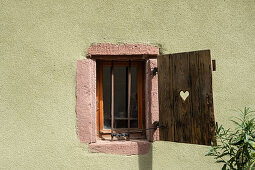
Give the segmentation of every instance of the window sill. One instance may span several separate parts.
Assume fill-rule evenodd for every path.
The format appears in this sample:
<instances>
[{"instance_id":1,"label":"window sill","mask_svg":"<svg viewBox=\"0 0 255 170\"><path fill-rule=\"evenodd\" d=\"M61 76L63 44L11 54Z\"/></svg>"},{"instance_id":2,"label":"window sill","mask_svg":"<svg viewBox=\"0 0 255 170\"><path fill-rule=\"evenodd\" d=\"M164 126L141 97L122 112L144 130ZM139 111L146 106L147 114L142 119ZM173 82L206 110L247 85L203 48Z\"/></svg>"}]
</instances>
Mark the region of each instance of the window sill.
<instances>
[{"instance_id":1,"label":"window sill","mask_svg":"<svg viewBox=\"0 0 255 170\"><path fill-rule=\"evenodd\" d=\"M148 153L150 149L151 145L151 144L149 141L145 140L140 140L122 141L104 141L100 140L102 141L96 141L98 142L89 144L89 148L90 152L97 153L118 154L121 155L142 155Z\"/></svg>"}]
</instances>

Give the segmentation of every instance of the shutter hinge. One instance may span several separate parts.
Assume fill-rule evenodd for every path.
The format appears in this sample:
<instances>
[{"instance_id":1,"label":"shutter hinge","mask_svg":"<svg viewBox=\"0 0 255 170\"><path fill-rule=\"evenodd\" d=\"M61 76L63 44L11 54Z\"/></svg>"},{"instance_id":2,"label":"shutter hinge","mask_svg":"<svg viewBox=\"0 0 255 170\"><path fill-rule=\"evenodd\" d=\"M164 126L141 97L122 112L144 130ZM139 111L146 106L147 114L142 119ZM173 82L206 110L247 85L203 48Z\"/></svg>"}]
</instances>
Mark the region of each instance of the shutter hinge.
<instances>
[{"instance_id":1,"label":"shutter hinge","mask_svg":"<svg viewBox=\"0 0 255 170\"><path fill-rule=\"evenodd\" d=\"M216 60L212 60L213 71L216 71Z\"/></svg>"},{"instance_id":2,"label":"shutter hinge","mask_svg":"<svg viewBox=\"0 0 255 170\"><path fill-rule=\"evenodd\" d=\"M158 73L158 67L154 67L152 72L154 76Z\"/></svg>"}]
</instances>

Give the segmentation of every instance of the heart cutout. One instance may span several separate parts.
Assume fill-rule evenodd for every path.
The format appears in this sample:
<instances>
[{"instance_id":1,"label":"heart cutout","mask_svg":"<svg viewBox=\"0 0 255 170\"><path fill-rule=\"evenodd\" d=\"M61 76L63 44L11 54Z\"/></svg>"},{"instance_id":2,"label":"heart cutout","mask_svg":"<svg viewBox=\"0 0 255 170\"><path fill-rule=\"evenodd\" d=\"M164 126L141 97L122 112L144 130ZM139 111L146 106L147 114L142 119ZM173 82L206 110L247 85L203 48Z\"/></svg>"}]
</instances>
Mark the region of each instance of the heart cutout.
<instances>
[{"instance_id":1,"label":"heart cutout","mask_svg":"<svg viewBox=\"0 0 255 170\"><path fill-rule=\"evenodd\" d=\"M182 90L180 93L180 95L184 102L186 100L189 95L189 92L187 91L183 92Z\"/></svg>"}]
</instances>

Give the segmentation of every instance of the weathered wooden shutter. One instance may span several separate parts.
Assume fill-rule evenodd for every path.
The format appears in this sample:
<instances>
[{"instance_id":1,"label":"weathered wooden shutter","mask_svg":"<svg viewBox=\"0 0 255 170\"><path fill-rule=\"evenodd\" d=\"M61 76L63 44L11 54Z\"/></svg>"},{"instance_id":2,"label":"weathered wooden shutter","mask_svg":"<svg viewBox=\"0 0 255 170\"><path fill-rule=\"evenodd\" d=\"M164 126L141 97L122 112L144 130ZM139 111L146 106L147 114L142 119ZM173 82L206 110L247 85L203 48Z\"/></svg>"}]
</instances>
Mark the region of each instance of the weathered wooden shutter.
<instances>
[{"instance_id":1,"label":"weathered wooden shutter","mask_svg":"<svg viewBox=\"0 0 255 170\"><path fill-rule=\"evenodd\" d=\"M159 116L160 126L165 126L165 128L160 129L160 140L188 143L210 145L211 141L215 142L214 136L215 130L215 124L213 103L212 82L212 75L210 51L205 49L204 51L200 51L163 55L158 57L158 69L159 101Z\"/></svg>"}]
</instances>

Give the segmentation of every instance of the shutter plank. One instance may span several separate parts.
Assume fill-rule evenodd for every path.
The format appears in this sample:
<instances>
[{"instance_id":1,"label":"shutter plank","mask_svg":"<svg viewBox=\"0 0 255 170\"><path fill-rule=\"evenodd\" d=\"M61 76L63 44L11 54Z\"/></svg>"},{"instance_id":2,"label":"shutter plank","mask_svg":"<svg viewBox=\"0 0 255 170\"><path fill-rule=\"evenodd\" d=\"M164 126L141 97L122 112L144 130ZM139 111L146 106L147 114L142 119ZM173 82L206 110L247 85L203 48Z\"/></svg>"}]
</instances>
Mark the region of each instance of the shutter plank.
<instances>
[{"instance_id":1,"label":"shutter plank","mask_svg":"<svg viewBox=\"0 0 255 170\"><path fill-rule=\"evenodd\" d=\"M212 140L213 140L214 134L215 123L214 116L213 111L214 113L213 103L213 99L212 101L213 96L212 89L212 76L211 61L210 52L211 51L208 50L204 51L200 51L199 54L199 59L200 57L199 64L200 85L200 100L201 116L203 121L204 121L201 127L203 130L203 144L208 145L210 145Z\"/></svg>"},{"instance_id":2,"label":"shutter plank","mask_svg":"<svg viewBox=\"0 0 255 170\"><path fill-rule=\"evenodd\" d=\"M171 122L173 123L169 123L168 126L170 130L169 131L168 136L172 138L169 139L172 141L174 141L177 132L176 127L175 119L174 114L174 95L173 90L174 82L173 75L173 71L174 65L173 58L170 54L169 59L169 84L170 82L169 87L169 91L168 91L170 98L169 98L171 102L170 103L170 108L168 108L168 109L171 114Z\"/></svg>"},{"instance_id":3,"label":"shutter plank","mask_svg":"<svg viewBox=\"0 0 255 170\"><path fill-rule=\"evenodd\" d=\"M192 103L191 108L191 116L192 118L191 123L192 121L191 130L192 137L191 143L200 143L202 138L201 129L201 119L200 111L199 96L198 94L200 93L199 88L199 57L197 53L195 52L191 52L190 54L189 52L189 57L190 61L189 65L190 79L191 93L190 95Z\"/></svg>"},{"instance_id":4,"label":"shutter plank","mask_svg":"<svg viewBox=\"0 0 255 170\"><path fill-rule=\"evenodd\" d=\"M165 82L163 83L162 83L159 89L159 103L161 104L159 108L159 112L162 113L160 117L159 118L160 126L168 126L168 128L163 131L160 131L160 140L169 140L173 141L174 139L174 129L173 125L174 121L172 120L173 116L173 110L171 106L171 102L164 102L171 100L171 96L169 96L173 93L170 91L172 86L172 75L170 72L171 62L169 56L170 55L162 55L158 61L158 65L159 71L162 74L158 75L158 81L161 82Z\"/></svg>"},{"instance_id":5,"label":"shutter plank","mask_svg":"<svg viewBox=\"0 0 255 170\"><path fill-rule=\"evenodd\" d=\"M190 119L191 121L190 114L190 96L187 97L185 101L184 101L180 95L181 90L185 93L190 93L189 80L189 58L188 53L182 53L180 54L175 54L171 56L173 56L174 64L174 99L175 97L174 106L174 115L176 119L176 124L177 136L175 136L175 141L182 142L189 142L191 137L190 134L191 134L190 127Z\"/></svg>"}]
</instances>

